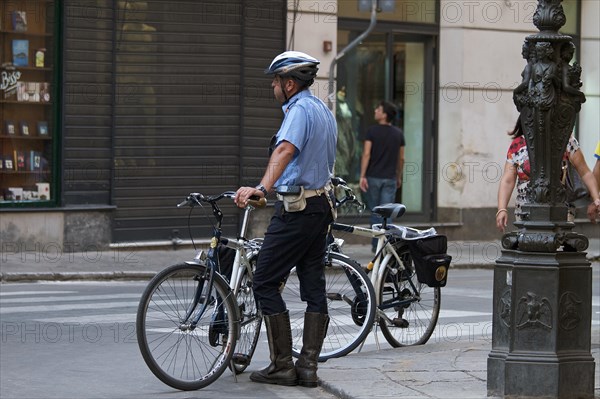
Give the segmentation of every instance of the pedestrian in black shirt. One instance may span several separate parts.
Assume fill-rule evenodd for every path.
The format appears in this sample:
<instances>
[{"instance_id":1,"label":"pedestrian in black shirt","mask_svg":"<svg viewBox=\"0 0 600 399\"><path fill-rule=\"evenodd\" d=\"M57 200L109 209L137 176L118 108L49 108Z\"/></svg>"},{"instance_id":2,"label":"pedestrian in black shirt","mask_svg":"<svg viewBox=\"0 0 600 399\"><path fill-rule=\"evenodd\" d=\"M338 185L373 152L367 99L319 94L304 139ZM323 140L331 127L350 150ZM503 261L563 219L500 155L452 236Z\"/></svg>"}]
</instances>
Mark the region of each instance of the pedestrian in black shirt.
<instances>
[{"instance_id":1,"label":"pedestrian in black shirt","mask_svg":"<svg viewBox=\"0 0 600 399\"><path fill-rule=\"evenodd\" d=\"M392 125L397 112L396 105L386 101L381 101L374 111L374 118L377 124L368 129L364 143L361 161L360 188L365 194L367 206L371 209L379 205L394 202L396 191L402 184L402 173L404 161L404 152L405 142L403 133L401 129ZM381 223L380 217L375 214L371 214L371 224ZM378 240L373 239L373 252Z\"/></svg>"}]
</instances>

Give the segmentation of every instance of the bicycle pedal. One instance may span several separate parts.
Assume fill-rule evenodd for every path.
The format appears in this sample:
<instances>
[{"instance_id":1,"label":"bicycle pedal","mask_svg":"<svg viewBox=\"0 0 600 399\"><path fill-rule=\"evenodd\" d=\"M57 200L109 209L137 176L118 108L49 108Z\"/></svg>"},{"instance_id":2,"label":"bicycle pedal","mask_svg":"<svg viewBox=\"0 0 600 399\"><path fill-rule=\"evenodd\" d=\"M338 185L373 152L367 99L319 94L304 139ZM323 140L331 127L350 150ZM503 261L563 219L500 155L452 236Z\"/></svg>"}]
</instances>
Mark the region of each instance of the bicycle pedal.
<instances>
[{"instance_id":1,"label":"bicycle pedal","mask_svg":"<svg viewBox=\"0 0 600 399\"><path fill-rule=\"evenodd\" d=\"M392 320L392 324L396 327L402 328L406 328L409 327L409 323L410 324L406 319L400 318L395 318Z\"/></svg>"},{"instance_id":2,"label":"bicycle pedal","mask_svg":"<svg viewBox=\"0 0 600 399\"><path fill-rule=\"evenodd\" d=\"M250 356L244 354L238 353L234 353L232 357L232 360L235 364L240 365L249 365L251 360Z\"/></svg>"},{"instance_id":3,"label":"bicycle pedal","mask_svg":"<svg viewBox=\"0 0 600 399\"><path fill-rule=\"evenodd\" d=\"M326 293L326 298L333 301L339 300L338 301L343 299L342 295L339 293Z\"/></svg>"}]
</instances>

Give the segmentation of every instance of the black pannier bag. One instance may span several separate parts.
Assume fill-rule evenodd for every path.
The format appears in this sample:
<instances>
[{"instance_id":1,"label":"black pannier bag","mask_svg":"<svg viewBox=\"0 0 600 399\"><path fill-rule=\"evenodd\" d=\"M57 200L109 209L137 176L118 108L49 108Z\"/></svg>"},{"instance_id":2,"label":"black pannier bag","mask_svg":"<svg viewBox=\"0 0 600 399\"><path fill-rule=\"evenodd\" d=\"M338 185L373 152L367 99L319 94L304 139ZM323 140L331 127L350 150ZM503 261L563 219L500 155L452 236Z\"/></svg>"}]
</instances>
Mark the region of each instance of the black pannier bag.
<instances>
[{"instance_id":1,"label":"black pannier bag","mask_svg":"<svg viewBox=\"0 0 600 399\"><path fill-rule=\"evenodd\" d=\"M218 252L220 270L220 274L225 277L229 282L232 275L234 261L235 261L236 252L234 249L226 247L223 245L219 244L217 248Z\"/></svg>"},{"instance_id":2,"label":"black pannier bag","mask_svg":"<svg viewBox=\"0 0 600 399\"><path fill-rule=\"evenodd\" d=\"M409 245L409 250L415 266L418 281L431 287L445 287L447 280L448 270L452 257L447 254L447 237L443 235L436 235L407 241Z\"/></svg>"}]
</instances>

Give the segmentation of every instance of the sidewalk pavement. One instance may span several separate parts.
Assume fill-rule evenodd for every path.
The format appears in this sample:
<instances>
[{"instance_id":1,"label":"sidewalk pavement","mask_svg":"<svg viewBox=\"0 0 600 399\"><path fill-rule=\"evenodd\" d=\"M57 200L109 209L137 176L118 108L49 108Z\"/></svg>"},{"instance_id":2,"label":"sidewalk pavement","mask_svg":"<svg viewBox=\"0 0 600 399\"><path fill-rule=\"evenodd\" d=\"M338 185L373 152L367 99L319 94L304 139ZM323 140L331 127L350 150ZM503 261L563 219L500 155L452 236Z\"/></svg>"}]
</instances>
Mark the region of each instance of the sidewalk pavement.
<instances>
[{"instance_id":1,"label":"sidewalk pavement","mask_svg":"<svg viewBox=\"0 0 600 399\"><path fill-rule=\"evenodd\" d=\"M491 336L486 338L479 337L465 338L458 340L429 342L422 346L399 348L390 348L385 339L380 350L361 353L355 353L320 364L318 374L323 388L339 398L350 399L390 398L413 399L447 399L451 398L470 399L494 399L498 397L487 396L487 359L491 349ZM592 352L595 362L595 399L600 398L600 326L594 325L592 329Z\"/></svg>"},{"instance_id":2,"label":"sidewalk pavement","mask_svg":"<svg viewBox=\"0 0 600 399\"><path fill-rule=\"evenodd\" d=\"M491 349L491 337L475 336L455 341L431 340L426 345L392 349L384 339L380 340L381 349L355 353L320 364L318 373L321 387L328 392L342 399L383 398L423 399L472 398L483 399L487 397L487 358ZM149 279L158 271L169 265L180 263L193 257L195 252L190 248L171 249L163 247L159 249L138 246L118 247L103 251L93 249L83 252L61 252L55 247L21 250L17 246L8 251L3 245L4 252L0 253L0 282L90 280L114 280ZM450 268L493 268L495 260L500 255L501 247L500 242L454 241L448 243L448 253L454 257ZM600 326L594 325L592 329L592 354L595 359L595 397L600 399ZM344 252L364 265L371 259L370 245L345 245ZM588 258L593 260L594 269L600 267L600 239L590 239Z\"/></svg>"},{"instance_id":3,"label":"sidewalk pavement","mask_svg":"<svg viewBox=\"0 0 600 399\"><path fill-rule=\"evenodd\" d=\"M192 259L196 253L190 245L182 245L175 249L164 243L154 246L143 244L133 244L125 246L116 246L102 250L92 246L81 252L71 251L67 248L62 248L55 244L29 247L24 244L3 244L0 254L0 282L49 281L84 280L149 279L157 272L168 266ZM499 241L448 241L448 254L452 256L451 269L480 268L493 268L496 260L501 254L502 247ZM343 246L343 252L365 266L373 257L369 245L354 244ZM587 258L595 262L600 260L600 238L590 238L590 244L587 250Z\"/></svg>"}]
</instances>

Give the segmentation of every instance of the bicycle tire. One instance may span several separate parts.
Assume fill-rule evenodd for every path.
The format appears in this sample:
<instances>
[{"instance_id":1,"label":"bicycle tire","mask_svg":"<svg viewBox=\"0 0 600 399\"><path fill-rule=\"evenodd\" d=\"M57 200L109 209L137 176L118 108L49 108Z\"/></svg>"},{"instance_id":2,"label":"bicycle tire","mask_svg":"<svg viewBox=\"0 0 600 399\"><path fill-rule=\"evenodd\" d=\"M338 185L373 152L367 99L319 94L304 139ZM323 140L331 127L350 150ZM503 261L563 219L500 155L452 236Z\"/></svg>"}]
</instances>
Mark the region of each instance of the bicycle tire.
<instances>
[{"instance_id":1,"label":"bicycle tire","mask_svg":"<svg viewBox=\"0 0 600 399\"><path fill-rule=\"evenodd\" d=\"M330 253L327 260L325 274L328 309L330 321L318 360L322 362L332 358L342 357L353 351L364 341L371 330L375 319L376 311L375 292L367 275L358 263L342 254ZM292 329L293 355L298 358L302 347L305 305L300 296L299 282L296 274L293 270L286 282L283 295L288 307Z\"/></svg>"},{"instance_id":2,"label":"bicycle tire","mask_svg":"<svg viewBox=\"0 0 600 399\"><path fill-rule=\"evenodd\" d=\"M395 261L390 263L383 272L381 285L378 294L378 301L379 312L383 312L393 322L391 323L383 317L379 317L379 326L385 338L392 347L399 347L425 344L431 336L436 326L439 314L441 302L441 291L439 287L431 287L418 282L411 256L407 248L397 250L405 269L401 271ZM382 309L388 304L392 304L402 297L406 303L386 309ZM415 298L417 293L420 298Z\"/></svg>"},{"instance_id":3,"label":"bicycle tire","mask_svg":"<svg viewBox=\"0 0 600 399\"><path fill-rule=\"evenodd\" d=\"M244 269L243 275L237 295L237 302L240 318L240 332L232 360L232 370L237 374L244 372L250 363L256 348L259 339L262 322L262 316L258 309L255 299L252 287L252 280L247 270ZM256 257L250 261L254 271Z\"/></svg>"},{"instance_id":4,"label":"bicycle tire","mask_svg":"<svg viewBox=\"0 0 600 399\"><path fill-rule=\"evenodd\" d=\"M194 390L204 388L216 380L228 366L232 357L238 333L238 321L237 307L228 285L219 274L214 274L213 283L209 293L205 277L207 267L198 265L179 264L167 268L156 275L150 282L142 295L138 309L136 321L138 345L145 362L155 376L167 385L180 390ZM198 289L199 281L204 281L203 289L200 295L201 301L209 300L209 306L194 329L182 323ZM213 321L218 313L223 320L220 322ZM197 305L194 313L198 312Z\"/></svg>"}]
</instances>

